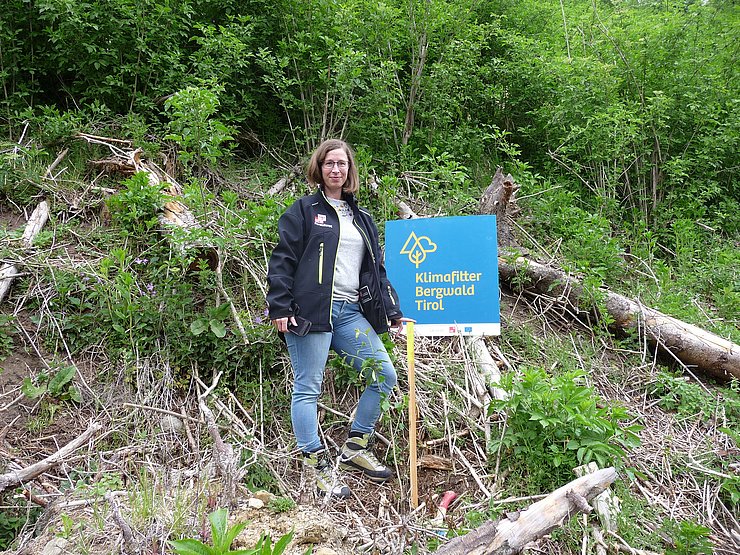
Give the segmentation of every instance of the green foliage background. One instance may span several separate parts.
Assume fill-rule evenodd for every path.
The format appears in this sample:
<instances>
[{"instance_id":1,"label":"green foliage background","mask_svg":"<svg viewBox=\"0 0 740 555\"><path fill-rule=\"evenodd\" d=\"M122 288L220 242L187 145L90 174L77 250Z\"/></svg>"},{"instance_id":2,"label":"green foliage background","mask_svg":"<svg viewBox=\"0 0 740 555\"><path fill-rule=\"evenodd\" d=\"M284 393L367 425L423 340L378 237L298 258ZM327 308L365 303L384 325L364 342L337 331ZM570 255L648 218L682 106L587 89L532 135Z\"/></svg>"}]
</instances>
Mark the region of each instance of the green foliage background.
<instances>
[{"instance_id":1,"label":"green foliage background","mask_svg":"<svg viewBox=\"0 0 740 555\"><path fill-rule=\"evenodd\" d=\"M325 137L341 135L372 154L372 159L384 169L414 170L428 153L445 154L466 167L472 181L482 186L497 164L507 164L521 180L525 174L546 175L575 194L581 208L610 219L617 235L624 226L654 230L662 244L675 252L682 235L681 221L699 222L732 235L738 233L738 74L735 61L740 7L733 1L590 2L516 1L393 0L379 3L356 0L263 1L213 0L154 1L108 0L92 2L10 0L0 16L1 113L12 136L23 119L42 119L50 142L63 138L65 129L50 130L49 118L73 127L125 117L138 123L140 139L148 132L164 138L167 126L186 143L197 141L203 132L222 136L216 143L195 145L192 155L213 161L223 140L233 139L235 149L249 157L256 143L279 146L300 157ZM175 95L215 95L202 110L218 111L218 120L184 135L176 115L188 109ZM413 126L406 125L408 104L414 105Z\"/></svg>"}]
</instances>

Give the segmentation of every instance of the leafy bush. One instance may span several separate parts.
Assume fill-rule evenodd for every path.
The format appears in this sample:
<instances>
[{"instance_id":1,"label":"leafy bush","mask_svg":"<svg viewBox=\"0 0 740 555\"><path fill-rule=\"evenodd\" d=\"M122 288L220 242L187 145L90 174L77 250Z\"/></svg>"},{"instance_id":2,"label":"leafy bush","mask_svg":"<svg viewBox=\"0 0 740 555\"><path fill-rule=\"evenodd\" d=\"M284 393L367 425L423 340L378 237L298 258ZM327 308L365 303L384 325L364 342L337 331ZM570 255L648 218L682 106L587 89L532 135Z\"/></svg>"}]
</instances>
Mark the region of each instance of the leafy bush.
<instances>
[{"instance_id":1,"label":"leafy bush","mask_svg":"<svg viewBox=\"0 0 740 555\"><path fill-rule=\"evenodd\" d=\"M230 128L222 122L213 117L219 108L218 90L192 86L179 91L166 101L165 109L170 119L169 127L171 132L165 138L175 141L181 149L179 153L180 161L187 167L201 168L205 165L213 165L229 151L224 144L233 139L234 130Z\"/></svg>"},{"instance_id":2,"label":"leafy bush","mask_svg":"<svg viewBox=\"0 0 740 555\"><path fill-rule=\"evenodd\" d=\"M671 521L665 521L663 527L663 531L668 534L672 541L673 545L669 546L665 551L666 555L711 555L714 551L713 544L709 538L711 530L708 528L691 521L682 521L678 523Z\"/></svg>"},{"instance_id":3,"label":"leafy bush","mask_svg":"<svg viewBox=\"0 0 740 555\"><path fill-rule=\"evenodd\" d=\"M41 508L27 502L18 490L11 507L7 502L3 495L0 495L0 503L4 506L0 511L0 550L9 550L13 547L13 543L20 531L28 524L33 524L41 513ZM9 495L10 491L5 493Z\"/></svg>"},{"instance_id":4,"label":"leafy bush","mask_svg":"<svg viewBox=\"0 0 740 555\"><path fill-rule=\"evenodd\" d=\"M164 185L155 186L150 184L146 172L140 172L122 182L126 189L111 196L108 200L108 205L114 221L128 234L139 240L145 239L149 236L149 232L156 227L158 221L157 216L158 211L163 207L165 200L162 190Z\"/></svg>"},{"instance_id":5,"label":"leafy bush","mask_svg":"<svg viewBox=\"0 0 740 555\"><path fill-rule=\"evenodd\" d=\"M494 400L489 407L489 412L502 411L506 416L506 426L502 437L493 441L488 450L494 457L501 448L518 463L526 466L532 477L531 487L541 486L546 489L569 479L573 467L595 460L601 466L620 464L626 448L640 444L637 433L641 427L636 425L620 426L620 422L630 418L626 410L618 406L599 407L603 403L591 388L583 384L585 377L582 371L571 371L550 377L542 368L526 368L520 378L510 373L503 377L501 387L509 394L506 400Z\"/></svg>"},{"instance_id":6,"label":"leafy bush","mask_svg":"<svg viewBox=\"0 0 740 555\"><path fill-rule=\"evenodd\" d=\"M15 329L13 325L14 320L13 316L0 315L0 362L12 352L14 341L13 337L15 334Z\"/></svg>"}]
</instances>

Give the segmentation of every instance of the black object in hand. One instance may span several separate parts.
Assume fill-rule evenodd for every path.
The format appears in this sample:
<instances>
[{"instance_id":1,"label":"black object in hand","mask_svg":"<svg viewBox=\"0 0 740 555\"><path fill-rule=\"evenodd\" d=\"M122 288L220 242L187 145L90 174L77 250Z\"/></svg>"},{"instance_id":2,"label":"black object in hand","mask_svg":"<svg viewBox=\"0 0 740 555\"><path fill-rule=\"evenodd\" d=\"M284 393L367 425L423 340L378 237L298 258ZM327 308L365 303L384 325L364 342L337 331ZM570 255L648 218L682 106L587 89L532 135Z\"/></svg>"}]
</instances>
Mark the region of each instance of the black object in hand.
<instances>
[{"instance_id":1,"label":"black object in hand","mask_svg":"<svg viewBox=\"0 0 740 555\"><path fill-rule=\"evenodd\" d=\"M310 330L311 326L311 322L304 318L298 316L294 316L296 323L296 325L291 324L289 320L288 327L288 331L298 336L305 336Z\"/></svg>"}]
</instances>

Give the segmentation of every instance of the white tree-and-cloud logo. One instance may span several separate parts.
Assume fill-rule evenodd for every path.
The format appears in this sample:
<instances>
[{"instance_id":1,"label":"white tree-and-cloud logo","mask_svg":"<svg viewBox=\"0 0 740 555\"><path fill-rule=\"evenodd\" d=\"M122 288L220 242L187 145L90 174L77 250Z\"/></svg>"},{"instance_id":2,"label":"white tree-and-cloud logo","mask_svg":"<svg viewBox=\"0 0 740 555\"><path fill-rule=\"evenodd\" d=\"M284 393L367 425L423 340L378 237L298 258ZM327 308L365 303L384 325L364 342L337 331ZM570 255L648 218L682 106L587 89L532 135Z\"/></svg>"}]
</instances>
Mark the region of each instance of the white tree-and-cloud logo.
<instances>
[{"instance_id":1,"label":"white tree-and-cloud logo","mask_svg":"<svg viewBox=\"0 0 740 555\"><path fill-rule=\"evenodd\" d=\"M419 265L426 259L426 254L437 251L437 245L429 237L425 236L419 237L412 231L400 251L400 254L407 254L409 259L416 267L418 269Z\"/></svg>"}]
</instances>

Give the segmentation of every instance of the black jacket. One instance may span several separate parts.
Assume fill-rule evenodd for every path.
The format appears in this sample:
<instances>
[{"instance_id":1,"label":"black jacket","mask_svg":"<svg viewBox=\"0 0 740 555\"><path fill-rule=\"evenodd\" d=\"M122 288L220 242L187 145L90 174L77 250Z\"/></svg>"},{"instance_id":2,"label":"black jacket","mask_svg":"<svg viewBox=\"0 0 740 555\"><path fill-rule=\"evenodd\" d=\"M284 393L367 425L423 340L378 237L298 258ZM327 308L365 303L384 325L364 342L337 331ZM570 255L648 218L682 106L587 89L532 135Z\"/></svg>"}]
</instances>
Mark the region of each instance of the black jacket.
<instances>
[{"instance_id":1,"label":"black jacket","mask_svg":"<svg viewBox=\"0 0 740 555\"><path fill-rule=\"evenodd\" d=\"M279 240L269 261L267 298L270 320L299 314L312 322L311 331L331 331L331 305L333 298L333 281L339 238L339 219L335 210L329 203L321 189L314 194L299 199L284 212L278 223ZM370 214L358 207L353 195L344 195L342 199L348 202L354 214L353 222L365 240L366 248L361 270L361 281L370 287L373 298L382 300L386 321L402 318L398 297L387 277L379 244L378 230ZM374 325L379 333L387 330L387 321L379 329Z\"/></svg>"}]
</instances>

